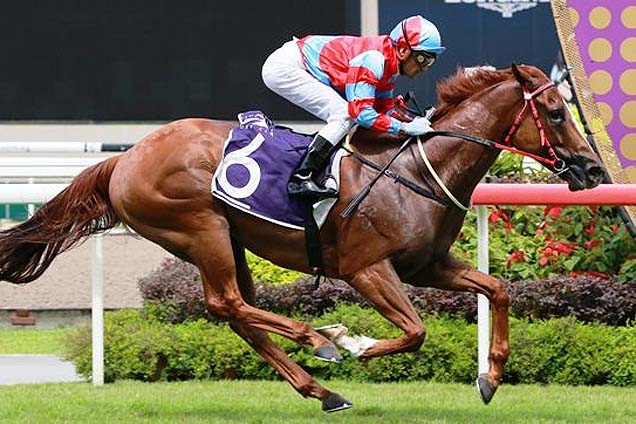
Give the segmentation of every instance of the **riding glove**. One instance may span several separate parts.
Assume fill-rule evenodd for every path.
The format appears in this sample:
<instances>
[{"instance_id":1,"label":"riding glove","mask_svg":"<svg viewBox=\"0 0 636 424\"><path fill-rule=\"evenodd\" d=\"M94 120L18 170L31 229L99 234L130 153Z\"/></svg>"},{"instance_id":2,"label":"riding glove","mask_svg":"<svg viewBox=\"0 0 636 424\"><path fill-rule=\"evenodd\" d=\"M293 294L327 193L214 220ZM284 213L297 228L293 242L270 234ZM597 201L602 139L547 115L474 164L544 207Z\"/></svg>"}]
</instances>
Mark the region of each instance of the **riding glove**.
<instances>
[{"instance_id":1,"label":"riding glove","mask_svg":"<svg viewBox=\"0 0 636 424\"><path fill-rule=\"evenodd\" d=\"M416 117L412 122L406 122L402 123L401 131L408 135L413 136L421 135L431 131L433 131L430 121L425 117Z\"/></svg>"}]
</instances>

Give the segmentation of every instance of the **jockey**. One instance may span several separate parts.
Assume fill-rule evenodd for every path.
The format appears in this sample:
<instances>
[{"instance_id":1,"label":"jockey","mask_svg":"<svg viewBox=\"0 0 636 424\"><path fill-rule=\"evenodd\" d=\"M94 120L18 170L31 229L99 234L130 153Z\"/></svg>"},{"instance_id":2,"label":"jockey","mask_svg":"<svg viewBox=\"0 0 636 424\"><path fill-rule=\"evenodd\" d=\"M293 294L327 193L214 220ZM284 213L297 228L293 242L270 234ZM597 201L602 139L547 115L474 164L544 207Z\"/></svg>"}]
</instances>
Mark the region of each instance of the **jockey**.
<instances>
[{"instance_id":1,"label":"jockey","mask_svg":"<svg viewBox=\"0 0 636 424\"><path fill-rule=\"evenodd\" d=\"M334 189L322 187L313 180L314 174L320 170L329 156L329 152L347 133L354 124L394 135L420 135L432 130L429 120L420 116L411 122L402 122L390 115L395 107L394 84L399 74L414 78L434 64L438 55L444 52L439 31L433 23L418 15L402 20L388 35L364 37L344 36L324 36L312 35L289 41L270 55L262 67L262 77L267 87L296 105L301 107L327 123L316 135L301 163L289 181L288 190L290 195L312 199L338 196Z\"/></svg>"}]
</instances>

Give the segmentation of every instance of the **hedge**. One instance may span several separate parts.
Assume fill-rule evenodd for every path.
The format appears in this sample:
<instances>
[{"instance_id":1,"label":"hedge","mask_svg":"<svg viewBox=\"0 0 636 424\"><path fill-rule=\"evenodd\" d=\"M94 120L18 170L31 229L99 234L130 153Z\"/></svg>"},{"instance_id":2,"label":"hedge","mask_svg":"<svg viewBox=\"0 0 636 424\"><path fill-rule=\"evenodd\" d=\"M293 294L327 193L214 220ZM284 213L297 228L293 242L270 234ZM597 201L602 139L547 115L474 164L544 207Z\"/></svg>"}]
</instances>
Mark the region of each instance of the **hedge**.
<instances>
[{"instance_id":1,"label":"hedge","mask_svg":"<svg viewBox=\"0 0 636 424\"><path fill-rule=\"evenodd\" d=\"M596 322L614 325L623 325L636 319L636 291L633 285L624 284L615 280L586 275L575 277L557 277L536 281L517 281L505 283L511 296L511 315L522 318L542 319L571 316L585 322ZM167 322L177 323L198 318L212 319L205 310L202 288L195 267L177 259L172 259L164 262L160 268L140 281L141 292L148 310L154 317ZM317 287L313 278L301 277L291 284L274 285L261 283L256 284L257 307L284 315L319 316L341 304L351 304L369 306L356 291L344 282L336 280L323 281ZM476 322L476 303L474 295L427 288L404 287L419 313L431 315L447 315L472 322Z\"/></svg>"},{"instance_id":2,"label":"hedge","mask_svg":"<svg viewBox=\"0 0 636 424\"><path fill-rule=\"evenodd\" d=\"M119 311L107 313L105 323L105 380L109 382L125 379L149 381L168 381L194 379L278 379L278 375L226 325L203 320L189 321L178 324L169 324L147 316L141 311ZM507 383L608 384L622 386L636 386L636 326L618 327L580 323L571 317L534 322L524 319L511 319L511 353L504 378ZM365 364L345 354L345 361L340 364L330 364L313 359L309 347L301 347L285 339L274 337L291 356L318 378L339 378L375 382L426 380L441 382L473 383L476 376L476 326L457 319L426 316L427 339L420 351L372 359ZM372 310L353 305L343 305L311 321L316 326L341 322L348 326L351 334L364 334L378 339L400 335L398 330ZM78 372L88 378L91 372L91 350L90 327L82 327L68 337L66 358L74 363Z\"/></svg>"}]
</instances>

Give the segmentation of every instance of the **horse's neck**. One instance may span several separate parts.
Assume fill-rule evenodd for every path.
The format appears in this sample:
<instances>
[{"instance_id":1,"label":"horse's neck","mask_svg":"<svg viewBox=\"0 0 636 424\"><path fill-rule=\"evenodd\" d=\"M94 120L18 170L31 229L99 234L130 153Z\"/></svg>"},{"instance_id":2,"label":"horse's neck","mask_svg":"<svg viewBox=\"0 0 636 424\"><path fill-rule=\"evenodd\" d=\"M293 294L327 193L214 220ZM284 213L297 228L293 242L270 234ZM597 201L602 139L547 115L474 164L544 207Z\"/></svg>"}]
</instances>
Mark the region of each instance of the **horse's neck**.
<instances>
[{"instance_id":1,"label":"horse's neck","mask_svg":"<svg viewBox=\"0 0 636 424\"><path fill-rule=\"evenodd\" d=\"M449 190L458 198L464 201L468 201L474 189L495 161L500 151L461 139L435 138L429 141L426 151L431 152L429 158L433 167ZM477 95L459 105L457 109L434 124L436 130L453 131L478 136L497 141L511 124L507 119L501 119L510 115L510 108L514 108L514 100L506 101L511 95L502 96L507 87L499 86L484 91L481 95Z\"/></svg>"}]
</instances>

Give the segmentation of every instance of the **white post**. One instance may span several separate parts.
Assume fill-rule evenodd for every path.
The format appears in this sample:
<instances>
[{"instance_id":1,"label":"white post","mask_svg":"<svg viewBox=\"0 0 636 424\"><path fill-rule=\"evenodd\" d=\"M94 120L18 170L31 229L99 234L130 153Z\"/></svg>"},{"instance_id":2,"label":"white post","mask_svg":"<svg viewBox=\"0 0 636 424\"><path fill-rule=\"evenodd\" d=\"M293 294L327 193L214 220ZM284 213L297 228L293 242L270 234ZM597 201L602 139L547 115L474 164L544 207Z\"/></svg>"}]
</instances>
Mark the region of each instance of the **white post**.
<instances>
[{"instance_id":1,"label":"white post","mask_svg":"<svg viewBox=\"0 0 636 424\"><path fill-rule=\"evenodd\" d=\"M478 306L478 370L480 374L487 373L489 369L488 358L490 339L490 325L489 302L485 296L477 294ZM488 219L487 208L484 204L477 206L477 231L478 235L477 242L477 252L478 270L487 274L489 273L489 256Z\"/></svg>"},{"instance_id":2,"label":"white post","mask_svg":"<svg viewBox=\"0 0 636 424\"><path fill-rule=\"evenodd\" d=\"M104 348L103 325L103 264L102 235L98 234L93 237L92 266L91 278L92 282L92 371L93 385L100 386L104 384Z\"/></svg>"},{"instance_id":3,"label":"white post","mask_svg":"<svg viewBox=\"0 0 636 424\"><path fill-rule=\"evenodd\" d=\"M378 0L360 0L360 10L361 32L361 36L371 36L378 35L379 31L379 4Z\"/></svg>"},{"instance_id":4,"label":"white post","mask_svg":"<svg viewBox=\"0 0 636 424\"><path fill-rule=\"evenodd\" d=\"M29 203L27 207L27 218L29 219L34 216L35 210L35 205L31 203ZM34 178L28 178L28 184L34 184Z\"/></svg>"}]
</instances>

